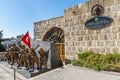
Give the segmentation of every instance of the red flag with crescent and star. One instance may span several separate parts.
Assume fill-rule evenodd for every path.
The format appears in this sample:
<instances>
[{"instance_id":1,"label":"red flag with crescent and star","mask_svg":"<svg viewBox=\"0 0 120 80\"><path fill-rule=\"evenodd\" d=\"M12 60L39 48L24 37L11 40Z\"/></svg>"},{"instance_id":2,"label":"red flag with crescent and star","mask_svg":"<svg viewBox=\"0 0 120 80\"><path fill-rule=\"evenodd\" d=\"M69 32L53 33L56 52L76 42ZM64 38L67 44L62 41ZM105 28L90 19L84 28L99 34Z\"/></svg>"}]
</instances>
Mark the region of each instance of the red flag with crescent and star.
<instances>
[{"instance_id":1,"label":"red flag with crescent and star","mask_svg":"<svg viewBox=\"0 0 120 80\"><path fill-rule=\"evenodd\" d=\"M21 41L30 48L31 48L30 39L28 31L22 38Z\"/></svg>"}]
</instances>

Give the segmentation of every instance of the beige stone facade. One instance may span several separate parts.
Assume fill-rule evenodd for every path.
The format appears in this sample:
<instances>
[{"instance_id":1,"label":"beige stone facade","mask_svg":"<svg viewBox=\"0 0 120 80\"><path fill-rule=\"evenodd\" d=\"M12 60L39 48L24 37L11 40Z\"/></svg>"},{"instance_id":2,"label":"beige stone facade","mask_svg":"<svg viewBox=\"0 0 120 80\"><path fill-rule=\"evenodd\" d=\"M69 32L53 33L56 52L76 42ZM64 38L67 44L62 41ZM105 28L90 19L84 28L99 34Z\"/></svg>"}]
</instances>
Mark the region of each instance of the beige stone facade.
<instances>
[{"instance_id":1,"label":"beige stone facade","mask_svg":"<svg viewBox=\"0 0 120 80\"><path fill-rule=\"evenodd\" d=\"M91 13L91 9L94 5L98 3L98 1L96 0L90 0L90 1L80 4L74 6L64 10L64 14L63 16L50 19L42 21L36 22L34 24L34 39L37 40L42 40L46 32L52 28L53 27L57 27L61 28L64 32L65 40L64 45L65 43L65 54L66 58L71 59L73 59L79 51L90 50L101 53L112 52L116 52L114 51L120 52L120 0L99 0L99 4L103 6L105 8L103 16L108 16L112 18L113 20L113 22L108 26L104 28L97 30L93 30L87 29L84 25L84 24L88 19L92 18Z\"/></svg>"}]
</instances>

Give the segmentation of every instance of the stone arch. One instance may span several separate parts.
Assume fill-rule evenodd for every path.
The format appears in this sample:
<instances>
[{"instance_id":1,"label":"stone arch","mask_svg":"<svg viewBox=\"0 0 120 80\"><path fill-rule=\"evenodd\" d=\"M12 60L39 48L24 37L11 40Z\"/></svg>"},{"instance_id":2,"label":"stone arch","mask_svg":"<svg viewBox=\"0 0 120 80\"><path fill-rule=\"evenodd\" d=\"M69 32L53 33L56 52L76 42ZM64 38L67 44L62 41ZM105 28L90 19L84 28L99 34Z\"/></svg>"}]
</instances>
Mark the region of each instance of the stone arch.
<instances>
[{"instance_id":1,"label":"stone arch","mask_svg":"<svg viewBox=\"0 0 120 80\"><path fill-rule=\"evenodd\" d=\"M61 28L55 27L52 28L46 32L43 38L43 41L48 41L54 43L64 43L64 32Z\"/></svg>"},{"instance_id":2,"label":"stone arch","mask_svg":"<svg viewBox=\"0 0 120 80\"><path fill-rule=\"evenodd\" d=\"M64 65L65 61L65 54L64 39L64 31L60 28L56 27L52 27L54 28L49 29L45 34L43 37L43 41L47 41L52 43L51 46L51 62L54 63L53 68L55 67L59 67Z\"/></svg>"}]
</instances>

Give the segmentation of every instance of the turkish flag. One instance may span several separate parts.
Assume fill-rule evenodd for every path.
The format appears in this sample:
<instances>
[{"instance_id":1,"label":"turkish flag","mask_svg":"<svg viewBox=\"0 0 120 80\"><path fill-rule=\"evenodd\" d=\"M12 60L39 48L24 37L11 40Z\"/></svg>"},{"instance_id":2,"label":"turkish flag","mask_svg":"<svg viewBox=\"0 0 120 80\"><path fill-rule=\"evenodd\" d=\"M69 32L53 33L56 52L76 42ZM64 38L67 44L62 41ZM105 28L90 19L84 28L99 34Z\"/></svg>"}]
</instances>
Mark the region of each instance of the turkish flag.
<instances>
[{"instance_id":1,"label":"turkish flag","mask_svg":"<svg viewBox=\"0 0 120 80\"><path fill-rule=\"evenodd\" d=\"M30 39L28 31L23 37L21 40L22 42L26 44L29 48L31 48Z\"/></svg>"}]
</instances>

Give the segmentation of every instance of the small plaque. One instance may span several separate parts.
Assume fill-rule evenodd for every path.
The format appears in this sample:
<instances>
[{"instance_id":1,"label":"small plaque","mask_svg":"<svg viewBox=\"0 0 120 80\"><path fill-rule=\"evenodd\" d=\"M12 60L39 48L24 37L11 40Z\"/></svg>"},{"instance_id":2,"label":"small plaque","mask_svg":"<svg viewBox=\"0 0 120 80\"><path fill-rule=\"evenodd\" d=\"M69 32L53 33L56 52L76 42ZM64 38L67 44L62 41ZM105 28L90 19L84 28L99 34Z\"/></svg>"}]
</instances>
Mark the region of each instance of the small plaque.
<instances>
[{"instance_id":1,"label":"small plaque","mask_svg":"<svg viewBox=\"0 0 120 80\"><path fill-rule=\"evenodd\" d=\"M89 29L94 29L92 30L96 29L100 29L106 27L108 26L106 25L108 25L113 21L112 18L104 16L97 16L95 17L94 17L90 19L85 22L85 26Z\"/></svg>"}]
</instances>

